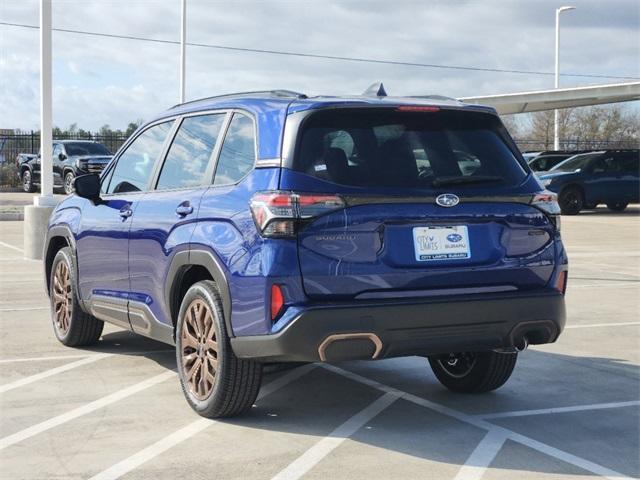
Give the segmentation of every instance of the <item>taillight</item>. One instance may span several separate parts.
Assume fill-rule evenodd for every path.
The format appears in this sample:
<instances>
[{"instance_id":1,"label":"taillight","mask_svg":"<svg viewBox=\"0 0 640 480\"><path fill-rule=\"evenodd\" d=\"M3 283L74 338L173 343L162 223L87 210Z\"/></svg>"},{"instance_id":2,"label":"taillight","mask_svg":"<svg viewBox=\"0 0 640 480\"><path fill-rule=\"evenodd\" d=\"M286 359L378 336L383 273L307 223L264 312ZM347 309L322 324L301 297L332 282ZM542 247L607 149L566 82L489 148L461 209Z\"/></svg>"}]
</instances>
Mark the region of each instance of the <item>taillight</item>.
<instances>
[{"instance_id":1,"label":"taillight","mask_svg":"<svg viewBox=\"0 0 640 480\"><path fill-rule=\"evenodd\" d=\"M565 294L567 285L567 271L561 271L558 275L556 282L555 288L562 293Z\"/></svg>"},{"instance_id":2,"label":"taillight","mask_svg":"<svg viewBox=\"0 0 640 480\"><path fill-rule=\"evenodd\" d=\"M560 214L561 213L556 194L551 192L546 191L534 195L530 203L546 213L559 232L561 227Z\"/></svg>"},{"instance_id":3,"label":"taillight","mask_svg":"<svg viewBox=\"0 0 640 480\"><path fill-rule=\"evenodd\" d=\"M251 198L250 205L254 221L261 234L270 237L289 237L295 235L298 226L301 221L308 220L334 210L345 208L345 202L340 196L328 194L306 194L278 191L258 192Z\"/></svg>"},{"instance_id":4,"label":"taillight","mask_svg":"<svg viewBox=\"0 0 640 480\"><path fill-rule=\"evenodd\" d=\"M271 319L274 320L278 317L284 305L284 296L282 290L279 285L273 284L271 288L271 303L270 307Z\"/></svg>"}]
</instances>

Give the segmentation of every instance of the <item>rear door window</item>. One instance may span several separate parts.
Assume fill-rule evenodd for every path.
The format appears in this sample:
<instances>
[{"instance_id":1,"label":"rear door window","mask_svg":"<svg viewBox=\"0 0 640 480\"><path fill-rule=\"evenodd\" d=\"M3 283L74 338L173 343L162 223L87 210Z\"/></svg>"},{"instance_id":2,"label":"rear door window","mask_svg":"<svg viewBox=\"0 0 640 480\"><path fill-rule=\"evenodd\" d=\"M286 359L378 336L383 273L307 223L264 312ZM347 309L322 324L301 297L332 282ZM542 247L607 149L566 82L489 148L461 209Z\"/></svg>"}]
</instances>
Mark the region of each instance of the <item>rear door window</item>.
<instances>
[{"instance_id":1,"label":"rear door window","mask_svg":"<svg viewBox=\"0 0 640 480\"><path fill-rule=\"evenodd\" d=\"M497 117L485 113L444 110L436 112L404 112L393 109L343 109L316 112L303 123L293 168L320 179L344 185L377 187L430 188L453 184L462 186L487 184L516 185L526 177L525 170L507 144L505 131Z\"/></svg>"},{"instance_id":2,"label":"rear door window","mask_svg":"<svg viewBox=\"0 0 640 480\"><path fill-rule=\"evenodd\" d=\"M622 167L622 171L626 173L631 173L636 176L640 176L640 154L637 152L625 152L620 155L621 159Z\"/></svg>"},{"instance_id":3,"label":"rear door window","mask_svg":"<svg viewBox=\"0 0 640 480\"><path fill-rule=\"evenodd\" d=\"M220 130L224 122L225 113L189 117L185 118L181 124L177 134L172 143L161 170L156 189L188 188L209 183L211 179L205 178L205 173L213 161L213 157Z\"/></svg>"},{"instance_id":4,"label":"rear door window","mask_svg":"<svg viewBox=\"0 0 640 480\"><path fill-rule=\"evenodd\" d=\"M165 140L172 126L173 120L149 127L135 139L119 157L111 175L107 193L118 193L140 191L146 190L156 161L162 151Z\"/></svg>"},{"instance_id":5,"label":"rear door window","mask_svg":"<svg viewBox=\"0 0 640 480\"><path fill-rule=\"evenodd\" d=\"M255 134L253 120L244 114L234 113L225 137L217 165L215 175L214 186L234 184L240 181L252 169L255 162L256 155L255 150Z\"/></svg>"}]
</instances>

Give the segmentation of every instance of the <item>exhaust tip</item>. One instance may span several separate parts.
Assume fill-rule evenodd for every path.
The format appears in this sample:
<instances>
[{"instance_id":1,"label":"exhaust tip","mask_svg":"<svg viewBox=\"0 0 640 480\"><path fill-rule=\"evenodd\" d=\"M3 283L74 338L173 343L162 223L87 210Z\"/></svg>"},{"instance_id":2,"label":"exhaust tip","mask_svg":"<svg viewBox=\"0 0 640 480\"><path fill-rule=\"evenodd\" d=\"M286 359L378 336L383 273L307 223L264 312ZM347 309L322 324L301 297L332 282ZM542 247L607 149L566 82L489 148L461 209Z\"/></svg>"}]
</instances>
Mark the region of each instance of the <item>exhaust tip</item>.
<instances>
[{"instance_id":1,"label":"exhaust tip","mask_svg":"<svg viewBox=\"0 0 640 480\"><path fill-rule=\"evenodd\" d=\"M529 344L528 340L526 337L522 337L520 340L515 343L514 347L517 352L521 352L527 349Z\"/></svg>"},{"instance_id":2,"label":"exhaust tip","mask_svg":"<svg viewBox=\"0 0 640 480\"><path fill-rule=\"evenodd\" d=\"M340 360L364 358L376 359L382 351L382 342L376 334L372 333L349 333L347 334L333 334L325 338L318 348L318 354L321 361L334 360ZM335 347L329 348L333 345Z\"/></svg>"}]
</instances>

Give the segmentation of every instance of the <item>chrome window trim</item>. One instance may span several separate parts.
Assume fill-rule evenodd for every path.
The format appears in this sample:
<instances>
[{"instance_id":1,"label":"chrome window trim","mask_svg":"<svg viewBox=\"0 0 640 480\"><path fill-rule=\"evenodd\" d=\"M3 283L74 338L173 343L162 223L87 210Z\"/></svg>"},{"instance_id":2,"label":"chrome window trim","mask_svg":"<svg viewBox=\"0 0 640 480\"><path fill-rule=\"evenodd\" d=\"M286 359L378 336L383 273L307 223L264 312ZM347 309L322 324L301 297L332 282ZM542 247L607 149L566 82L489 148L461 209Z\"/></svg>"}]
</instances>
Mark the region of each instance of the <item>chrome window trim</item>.
<instances>
[{"instance_id":1,"label":"chrome window trim","mask_svg":"<svg viewBox=\"0 0 640 480\"><path fill-rule=\"evenodd\" d=\"M255 168L264 168L281 167L282 159L280 158L270 158L266 159L258 159L255 164Z\"/></svg>"}]
</instances>

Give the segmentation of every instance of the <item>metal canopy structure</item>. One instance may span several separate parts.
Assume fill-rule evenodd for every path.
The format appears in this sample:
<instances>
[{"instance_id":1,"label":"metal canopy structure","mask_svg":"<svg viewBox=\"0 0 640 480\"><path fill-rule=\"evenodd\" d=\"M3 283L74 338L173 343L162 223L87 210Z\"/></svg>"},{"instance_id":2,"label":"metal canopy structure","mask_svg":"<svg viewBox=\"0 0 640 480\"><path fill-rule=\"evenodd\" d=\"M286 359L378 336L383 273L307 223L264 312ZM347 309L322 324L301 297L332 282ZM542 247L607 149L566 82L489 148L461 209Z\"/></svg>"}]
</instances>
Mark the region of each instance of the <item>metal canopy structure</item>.
<instances>
[{"instance_id":1,"label":"metal canopy structure","mask_svg":"<svg viewBox=\"0 0 640 480\"><path fill-rule=\"evenodd\" d=\"M499 114L510 114L534 112L547 110L596 105L640 100L640 82L578 87L505 94L460 98L459 100L467 103L493 106Z\"/></svg>"}]
</instances>

